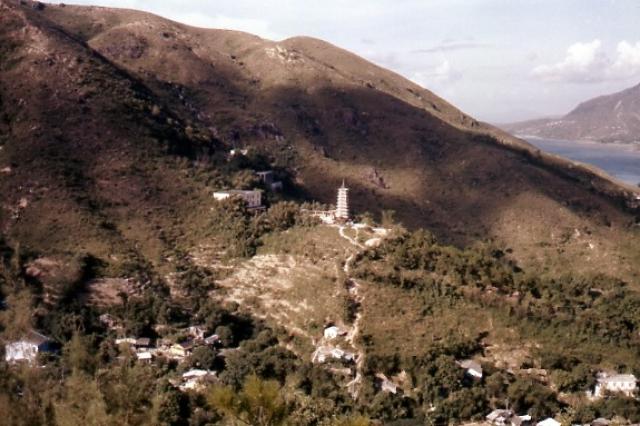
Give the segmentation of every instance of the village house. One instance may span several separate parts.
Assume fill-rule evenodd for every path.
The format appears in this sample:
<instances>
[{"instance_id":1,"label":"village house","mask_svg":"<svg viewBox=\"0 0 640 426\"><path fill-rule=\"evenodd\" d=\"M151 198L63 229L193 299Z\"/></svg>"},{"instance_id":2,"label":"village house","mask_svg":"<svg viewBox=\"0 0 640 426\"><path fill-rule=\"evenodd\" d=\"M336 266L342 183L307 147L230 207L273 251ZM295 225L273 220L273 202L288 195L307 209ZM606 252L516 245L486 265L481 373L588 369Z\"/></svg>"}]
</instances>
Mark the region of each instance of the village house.
<instances>
[{"instance_id":1,"label":"village house","mask_svg":"<svg viewBox=\"0 0 640 426\"><path fill-rule=\"evenodd\" d=\"M214 334L205 338L204 339L204 344L211 346L214 345L218 344L219 341L220 343L220 337L216 334Z\"/></svg>"},{"instance_id":2,"label":"village house","mask_svg":"<svg viewBox=\"0 0 640 426\"><path fill-rule=\"evenodd\" d=\"M381 391L389 393L396 394L398 390L398 386L392 381L388 378L382 373L375 374L376 382L379 387Z\"/></svg>"},{"instance_id":3,"label":"village house","mask_svg":"<svg viewBox=\"0 0 640 426\"><path fill-rule=\"evenodd\" d=\"M217 191L213 193L214 198L216 201L220 201L225 200L232 197L238 197L242 199L246 204L249 209L259 209L263 208L262 203L262 192L259 190L226 190L224 191Z\"/></svg>"},{"instance_id":4,"label":"village house","mask_svg":"<svg viewBox=\"0 0 640 426\"><path fill-rule=\"evenodd\" d=\"M207 370L193 369L186 372L182 375L182 384L178 385L179 389L183 391L190 390L198 391L206 388L207 383L212 383L217 379L216 372Z\"/></svg>"},{"instance_id":5,"label":"village house","mask_svg":"<svg viewBox=\"0 0 640 426\"><path fill-rule=\"evenodd\" d=\"M531 420L531 417L527 415L523 416L518 416L514 414L512 410L506 409L496 409L486 416L486 420L490 423L495 426L521 426Z\"/></svg>"},{"instance_id":6,"label":"village house","mask_svg":"<svg viewBox=\"0 0 640 426\"><path fill-rule=\"evenodd\" d=\"M151 339L146 337L141 337L143 338L136 338L134 344L135 347L139 349L144 348L149 348L151 345Z\"/></svg>"},{"instance_id":7,"label":"village house","mask_svg":"<svg viewBox=\"0 0 640 426\"><path fill-rule=\"evenodd\" d=\"M186 357L190 355L194 347L193 341L191 340L182 342L171 345L168 352L171 357L180 359Z\"/></svg>"},{"instance_id":8,"label":"village house","mask_svg":"<svg viewBox=\"0 0 640 426\"><path fill-rule=\"evenodd\" d=\"M561 426L561 423L552 418L547 418L537 423L536 422L536 426Z\"/></svg>"},{"instance_id":9,"label":"village house","mask_svg":"<svg viewBox=\"0 0 640 426\"><path fill-rule=\"evenodd\" d=\"M611 374L604 372L600 372L597 376L597 383L593 395L596 399L604 396L606 392L610 392L621 393L629 397L633 396L637 388L637 378L632 374Z\"/></svg>"},{"instance_id":10,"label":"village house","mask_svg":"<svg viewBox=\"0 0 640 426\"><path fill-rule=\"evenodd\" d=\"M206 329L204 327L200 326L190 326L185 330L187 334L195 339L204 339L205 333L206 333Z\"/></svg>"},{"instance_id":11,"label":"village house","mask_svg":"<svg viewBox=\"0 0 640 426\"><path fill-rule=\"evenodd\" d=\"M347 362L351 362L355 360L355 354L351 352L345 351L341 349L328 346L320 346L314 352L312 356L312 363L323 363L330 359L330 358Z\"/></svg>"},{"instance_id":12,"label":"village house","mask_svg":"<svg viewBox=\"0 0 640 426\"><path fill-rule=\"evenodd\" d=\"M609 426L611 422L610 420L603 418L597 418L590 423L590 426Z\"/></svg>"},{"instance_id":13,"label":"village house","mask_svg":"<svg viewBox=\"0 0 640 426\"><path fill-rule=\"evenodd\" d=\"M127 344L133 346L136 344L137 339L132 337L128 337L124 338L119 338L115 339L115 343L116 345Z\"/></svg>"},{"instance_id":14,"label":"village house","mask_svg":"<svg viewBox=\"0 0 640 426\"><path fill-rule=\"evenodd\" d=\"M10 342L5 346L5 361L9 363L23 362L33 363L36 361L38 353L53 352L54 348L53 341L47 337L33 330L18 340Z\"/></svg>"},{"instance_id":15,"label":"village house","mask_svg":"<svg viewBox=\"0 0 640 426\"><path fill-rule=\"evenodd\" d=\"M99 321L104 325L110 330L118 330L123 328L118 320L118 319L111 315L111 314L106 313L99 316Z\"/></svg>"},{"instance_id":16,"label":"village house","mask_svg":"<svg viewBox=\"0 0 640 426\"><path fill-rule=\"evenodd\" d=\"M457 365L458 365L465 370L465 374L469 376L480 380L483 376L483 371L481 365L477 362L473 360L463 360L461 361L456 361Z\"/></svg>"},{"instance_id":17,"label":"village house","mask_svg":"<svg viewBox=\"0 0 640 426\"><path fill-rule=\"evenodd\" d=\"M346 335L347 333L346 331L336 326L330 326L326 328L325 329L323 334L325 339L330 340L337 338L337 337Z\"/></svg>"},{"instance_id":18,"label":"village house","mask_svg":"<svg viewBox=\"0 0 640 426\"><path fill-rule=\"evenodd\" d=\"M265 185L265 187L274 192L281 191L283 186L281 181L276 181L274 172L272 170L262 171L255 172L261 182Z\"/></svg>"},{"instance_id":19,"label":"village house","mask_svg":"<svg viewBox=\"0 0 640 426\"><path fill-rule=\"evenodd\" d=\"M274 173L271 169L266 171L260 171L256 172L256 174L261 182L265 184L267 186L271 185L274 181Z\"/></svg>"},{"instance_id":20,"label":"village house","mask_svg":"<svg viewBox=\"0 0 640 426\"><path fill-rule=\"evenodd\" d=\"M141 351L136 353L136 356L139 361L144 362L150 362L152 361L154 356L152 352L147 350L145 351Z\"/></svg>"}]
</instances>

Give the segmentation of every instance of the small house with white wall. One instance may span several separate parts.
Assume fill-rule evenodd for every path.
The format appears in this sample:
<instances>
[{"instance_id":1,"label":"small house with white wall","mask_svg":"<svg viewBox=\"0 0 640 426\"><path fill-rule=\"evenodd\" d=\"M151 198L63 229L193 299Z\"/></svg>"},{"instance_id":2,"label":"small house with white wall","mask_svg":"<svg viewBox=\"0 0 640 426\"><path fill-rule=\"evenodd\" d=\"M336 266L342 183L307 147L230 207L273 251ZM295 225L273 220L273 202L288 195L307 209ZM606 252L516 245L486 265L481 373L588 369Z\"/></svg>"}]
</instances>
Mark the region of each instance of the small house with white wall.
<instances>
[{"instance_id":1,"label":"small house with white wall","mask_svg":"<svg viewBox=\"0 0 640 426\"><path fill-rule=\"evenodd\" d=\"M5 347L5 361L9 363L24 362L34 363L36 361L38 353L49 352L53 352L54 348L53 341L47 337L35 331L31 330L31 331L21 338L21 339L7 343Z\"/></svg>"},{"instance_id":2,"label":"small house with white wall","mask_svg":"<svg viewBox=\"0 0 640 426\"><path fill-rule=\"evenodd\" d=\"M603 397L606 392L621 393L629 397L633 396L637 389L637 378L632 374L610 374L602 372L597 375L597 381L593 396L597 398Z\"/></svg>"},{"instance_id":3,"label":"small house with white wall","mask_svg":"<svg viewBox=\"0 0 640 426\"><path fill-rule=\"evenodd\" d=\"M323 334L325 339L330 340L337 338L337 337L346 335L347 333L346 331L336 326L331 326L324 329L324 333Z\"/></svg>"},{"instance_id":4,"label":"small house with white wall","mask_svg":"<svg viewBox=\"0 0 640 426\"><path fill-rule=\"evenodd\" d=\"M226 190L224 191L217 191L213 193L214 199L217 201L222 201L228 199L232 197L237 197L243 200L246 204L248 208L253 209L257 209L262 208L262 192L258 190Z\"/></svg>"},{"instance_id":5,"label":"small house with white wall","mask_svg":"<svg viewBox=\"0 0 640 426\"><path fill-rule=\"evenodd\" d=\"M537 423L536 422L536 426L561 426L561 423L556 420L552 418L547 418L543 420Z\"/></svg>"},{"instance_id":6,"label":"small house with white wall","mask_svg":"<svg viewBox=\"0 0 640 426\"><path fill-rule=\"evenodd\" d=\"M531 419L530 415L517 416L512 410L506 409L496 409L486 416L487 422L495 426L522 426L528 423Z\"/></svg>"},{"instance_id":7,"label":"small house with white wall","mask_svg":"<svg viewBox=\"0 0 640 426\"><path fill-rule=\"evenodd\" d=\"M469 376L480 380L483 376L483 371L481 365L476 361L468 359L470 360L455 361L461 368L465 369L465 373Z\"/></svg>"},{"instance_id":8,"label":"small house with white wall","mask_svg":"<svg viewBox=\"0 0 640 426\"><path fill-rule=\"evenodd\" d=\"M375 375L377 384L381 391L388 393L396 394L398 390L398 386L392 381L383 373L376 373Z\"/></svg>"}]
</instances>

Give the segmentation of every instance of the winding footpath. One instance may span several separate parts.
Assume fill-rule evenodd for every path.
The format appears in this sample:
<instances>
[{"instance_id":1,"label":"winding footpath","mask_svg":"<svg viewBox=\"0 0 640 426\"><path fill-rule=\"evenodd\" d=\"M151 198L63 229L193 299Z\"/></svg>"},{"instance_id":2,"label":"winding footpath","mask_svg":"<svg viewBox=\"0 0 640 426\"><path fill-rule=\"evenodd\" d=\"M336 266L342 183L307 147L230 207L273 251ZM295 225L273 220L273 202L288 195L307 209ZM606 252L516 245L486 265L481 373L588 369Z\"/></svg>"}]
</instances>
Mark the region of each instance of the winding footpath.
<instances>
[{"instance_id":1,"label":"winding footpath","mask_svg":"<svg viewBox=\"0 0 640 426\"><path fill-rule=\"evenodd\" d=\"M349 298L357 308L353 325L344 339L349 343L356 355L356 367L355 378L347 384L349 392L354 400L358 397L362 384L362 374L364 363L364 349L357 344L357 337L360 333L362 318L361 306L364 301L364 296L360 294L361 285L355 279L351 277L352 266L359 251L349 255L344 264L343 268L346 278L346 282ZM344 232L345 226L339 226L339 232L340 236L348 241L359 250L366 248L357 242L357 240L348 236ZM358 231L356 228L356 239Z\"/></svg>"}]
</instances>

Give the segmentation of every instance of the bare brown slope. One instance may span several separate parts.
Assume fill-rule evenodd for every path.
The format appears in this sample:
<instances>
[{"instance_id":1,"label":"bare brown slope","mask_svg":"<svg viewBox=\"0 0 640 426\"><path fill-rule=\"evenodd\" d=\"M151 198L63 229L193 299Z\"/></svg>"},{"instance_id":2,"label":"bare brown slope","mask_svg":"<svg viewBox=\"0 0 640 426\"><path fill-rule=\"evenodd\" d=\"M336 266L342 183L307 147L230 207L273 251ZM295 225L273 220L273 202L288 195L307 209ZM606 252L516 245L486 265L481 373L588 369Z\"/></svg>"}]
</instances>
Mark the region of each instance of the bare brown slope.
<instances>
[{"instance_id":1,"label":"bare brown slope","mask_svg":"<svg viewBox=\"0 0 640 426\"><path fill-rule=\"evenodd\" d=\"M578 167L567 167L567 163L530 151L527 145L469 117L425 89L325 42L307 38L295 38L276 43L238 32L192 28L144 13L113 9L49 6L38 14L76 37L145 84L157 98L231 145L252 145L269 152L294 172L300 188L310 197L332 203L336 184L346 177L352 191L356 211L393 208L404 223L426 226L448 240L464 244L492 237L513 248L516 256L524 262L537 263L560 256L554 268L573 263L579 270L608 271L628 277L636 273L629 256L638 256L633 216L622 209L624 190Z\"/></svg>"}]
</instances>

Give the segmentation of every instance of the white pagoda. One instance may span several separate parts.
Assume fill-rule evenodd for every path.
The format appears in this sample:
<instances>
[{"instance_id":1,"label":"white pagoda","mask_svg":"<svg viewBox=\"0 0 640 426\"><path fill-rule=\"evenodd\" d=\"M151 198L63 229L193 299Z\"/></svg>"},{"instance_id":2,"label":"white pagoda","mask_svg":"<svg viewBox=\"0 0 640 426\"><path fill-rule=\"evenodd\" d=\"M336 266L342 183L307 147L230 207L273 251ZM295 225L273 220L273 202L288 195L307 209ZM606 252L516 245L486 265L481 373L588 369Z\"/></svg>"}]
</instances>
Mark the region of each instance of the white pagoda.
<instances>
[{"instance_id":1,"label":"white pagoda","mask_svg":"<svg viewBox=\"0 0 640 426\"><path fill-rule=\"evenodd\" d=\"M345 184L343 180L342 186L338 189L337 200L335 215L336 219L341 220L348 220L349 218L348 193L348 189Z\"/></svg>"}]
</instances>

